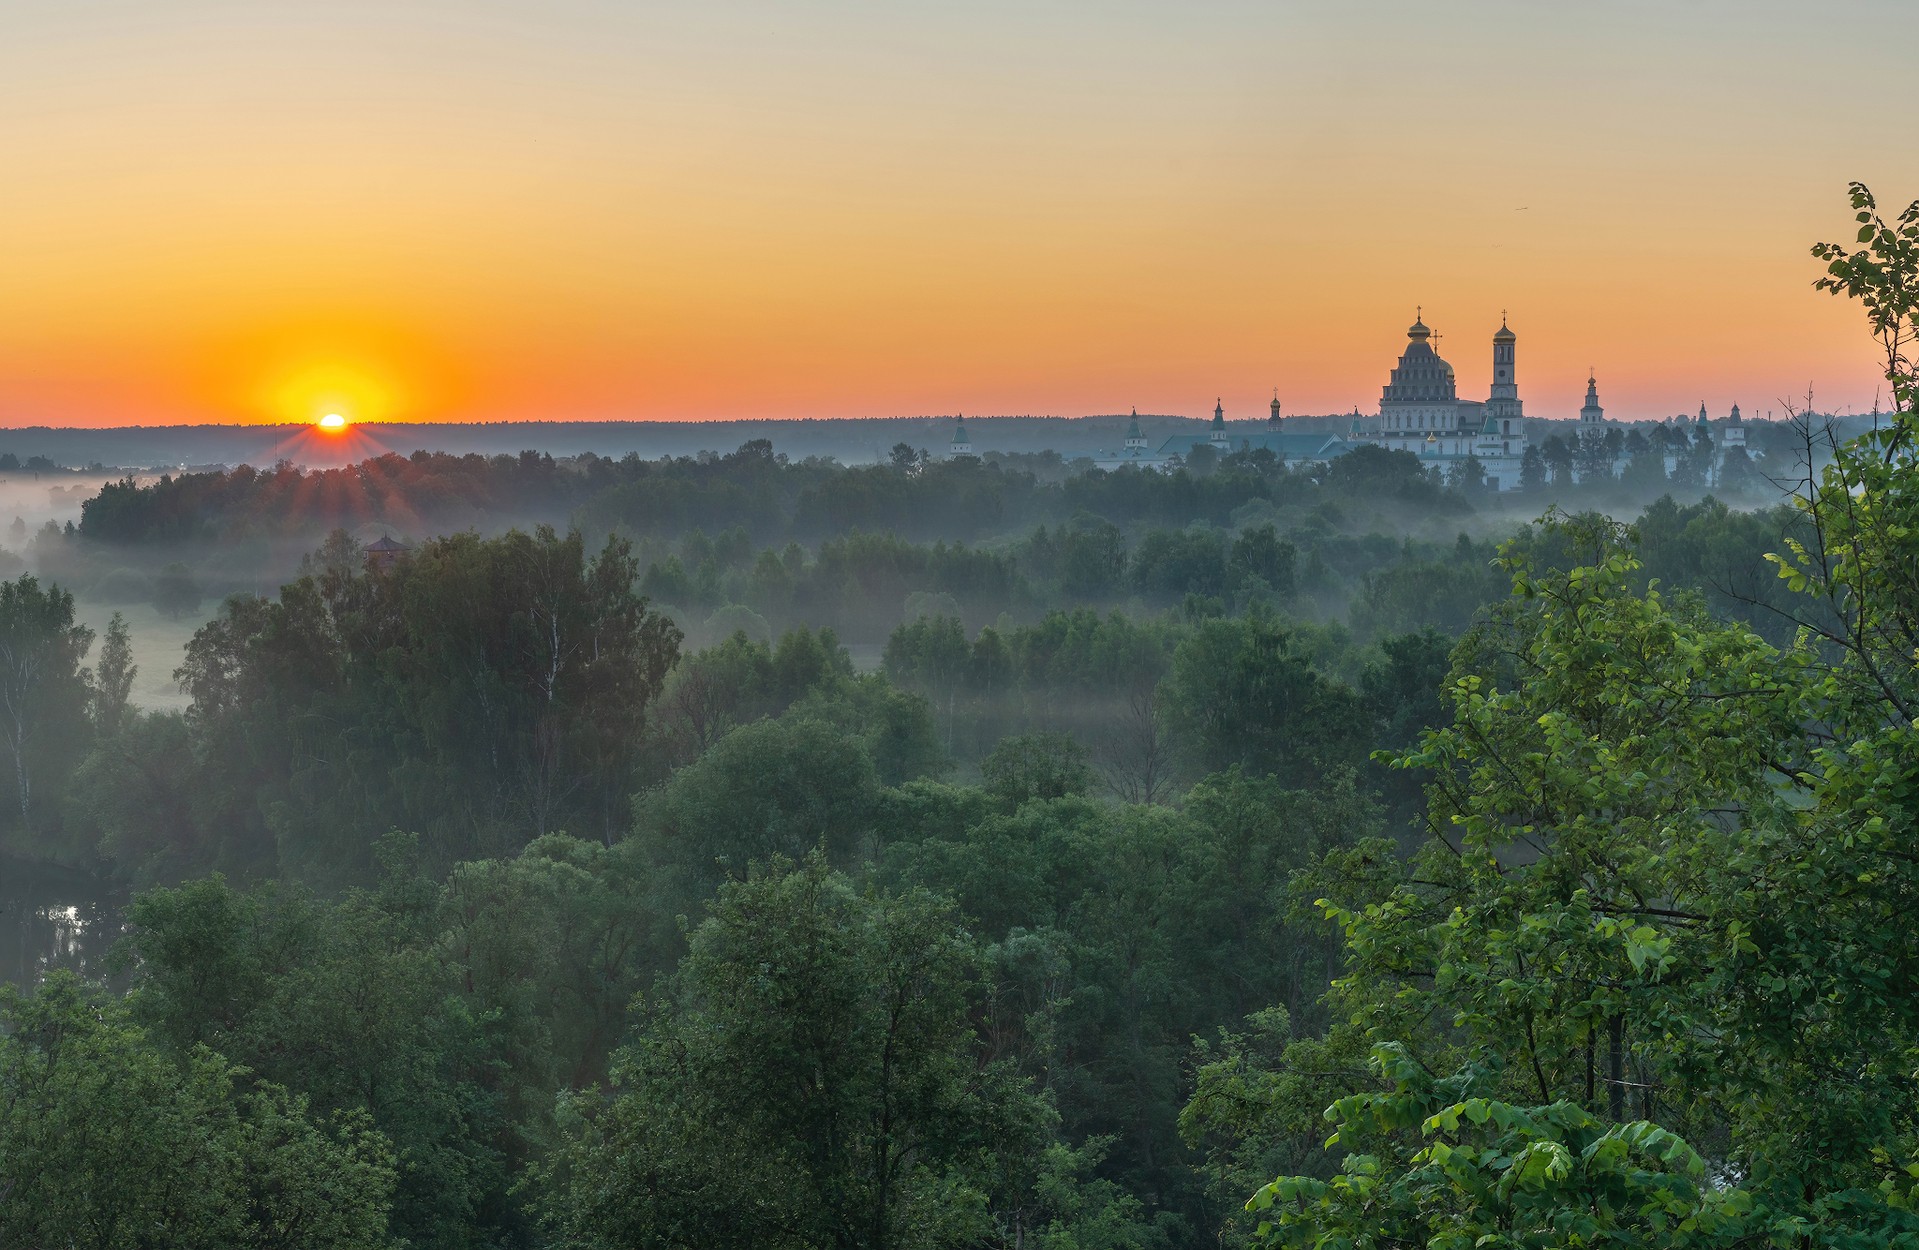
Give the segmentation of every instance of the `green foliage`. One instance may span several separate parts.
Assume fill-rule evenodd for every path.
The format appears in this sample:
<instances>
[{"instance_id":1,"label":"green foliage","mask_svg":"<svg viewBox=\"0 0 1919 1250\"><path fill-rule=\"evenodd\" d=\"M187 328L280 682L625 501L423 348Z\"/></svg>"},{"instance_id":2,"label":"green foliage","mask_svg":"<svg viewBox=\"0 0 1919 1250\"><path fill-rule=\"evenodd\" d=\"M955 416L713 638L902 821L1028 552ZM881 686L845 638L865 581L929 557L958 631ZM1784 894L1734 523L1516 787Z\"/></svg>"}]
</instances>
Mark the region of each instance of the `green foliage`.
<instances>
[{"instance_id":1,"label":"green foliage","mask_svg":"<svg viewBox=\"0 0 1919 1250\"><path fill-rule=\"evenodd\" d=\"M1394 747L1410 747L1425 728L1440 724L1444 716L1442 696L1453 641L1430 626L1417 632L1385 638L1378 644L1378 655L1365 665L1358 684L1359 694L1381 731L1376 740Z\"/></svg>"},{"instance_id":2,"label":"green foliage","mask_svg":"<svg viewBox=\"0 0 1919 1250\"><path fill-rule=\"evenodd\" d=\"M1084 750L1068 734L1038 733L1004 739L981 764L983 787L1011 812L1030 800L1049 800L1088 792L1092 778Z\"/></svg>"},{"instance_id":3,"label":"green foliage","mask_svg":"<svg viewBox=\"0 0 1919 1250\"><path fill-rule=\"evenodd\" d=\"M1873 193L1861 183L1851 183L1848 190L1858 227L1855 249L1827 242L1815 245L1811 255L1827 262L1826 275L1815 283L1815 288L1859 300L1886 357L1888 381L1893 382L1903 408L1911 403L1913 382L1911 363L1903 353L1919 327L1919 200L1909 205L1890 222L1881 215Z\"/></svg>"},{"instance_id":4,"label":"green foliage","mask_svg":"<svg viewBox=\"0 0 1919 1250\"><path fill-rule=\"evenodd\" d=\"M1492 1084L1473 1072L1437 1081L1396 1045L1381 1045L1373 1061L1392 1090L1344 1097L1325 1112L1336 1128L1331 1141L1349 1148L1338 1175L1330 1179L1285 1177L1261 1189L1247 1206L1261 1219L1256 1231L1267 1244L1308 1247L1342 1244L1414 1245L1451 1250L1480 1246L1573 1247L1597 1245L1689 1247L1734 1246L1750 1234L1751 1201L1742 1191L1713 1184L1705 1160L1675 1134L1645 1120L1611 1125L1569 1101L1523 1108L1480 1093ZM1383 1154L1368 1151L1377 1141L1398 1144L1409 1139L1418 1148Z\"/></svg>"},{"instance_id":5,"label":"green foliage","mask_svg":"<svg viewBox=\"0 0 1919 1250\"><path fill-rule=\"evenodd\" d=\"M174 561L163 566L154 577L150 601L154 608L163 615L175 620L182 619L197 612L204 598L202 590L189 567L182 562Z\"/></svg>"},{"instance_id":6,"label":"green foliage","mask_svg":"<svg viewBox=\"0 0 1919 1250\"><path fill-rule=\"evenodd\" d=\"M917 778L940 775L949 769L950 761L940 738L932 709L924 697L895 687L880 674L863 674L858 677L817 686L793 707L793 715L821 720L855 736L870 759L881 784L898 785Z\"/></svg>"},{"instance_id":7,"label":"green foliage","mask_svg":"<svg viewBox=\"0 0 1919 1250\"><path fill-rule=\"evenodd\" d=\"M1179 1116L1180 1135L1189 1147L1203 1153L1202 1172L1222 1245L1243 1246L1252 1240L1258 1224L1243 1211L1247 1194L1257 1191L1275 1175L1300 1173L1318 1166L1323 1130L1313 1122L1325 1103L1323 1080L1339 1070L1339 1057L1310 1040L1297 1037L1286 1009L1275 1006L1250 1014L1242 1032L1222 1029L1218 1039L1195 1039L1193 1092Z\"/></svg>"},{"instance_id":8,"label":"green foliage","mask_svg":"<svg viewBox=\"0 0 1919 1250\"><path fill-rule=\"evenodd\" d=\"M729 733L699 759L676 773L664 788L639 802L636 829L658 861L684 875L703 892L729 875L743 875L749 863L779 854L793 859L821 847L834 863L845 864L868 847L880 781L871 758L854 735L813 717L799 716L751 723Z\"/></svg>"},{"instance_id":9,"label":"green foliage","mask_svg":"<svg viewBox=\"0 0 1919 1250\"><path fill-rule=\"evenodd\" d=\"M125 875L143 884L177 879L206 865L207 844L212 840L204 823L210 803L197 784L202 771L187 721L176 714L145 713L129 708L112 736L102 736L73 774L70 807L77 827L85 829L94 853L120 865ZM216 860L215 867L231 867Z\"/></svg>"},{"instance_id":10,"label":"green foliage","mask_svg":"<svg viewBox=\"0 0 1919 1250\"><path fill-rule=\"evenodd\" d=\"M623 1033L629 1001L652 977L670 969L679 936L655 907L646 867L632 842L609 847L556 834L537 839L513 860L476 861L458 866L446 881L438 903L438 951L453 969L469 1014L480 1023L494 1053L504 1117L520 1129L509 1161L521 1167L552 1136L553 1091L586 1086L605 1078L609 1055Z\"/></svg>"},{"instance_id":11,"label":"green foliage","mask_svg":"<svg viewBox=\"0 0 1919 1250\"><path fill-rule=\"evenodd\" d=\"M131 639L123 615L115 610L110 620L95 669L92 712L95 732L103 736L110 736L118 730L127 713L130 691L138 670L132 659Z\"/></svg>"},{"instance_id":12,"label":"green foliage","mask_svg":"<svg viewBox=\"0 0 1919 1250\"><path fill-rule=\"evenodd\" d=\"M67 779L91 737L89 676L82 664L95 636L92 630L75 622L73 596L56 585L43 586L32 574L24 574L14 581L0 582L0 761L0 794L12 791L3 808L22 843L36 850L64 850L56 844L47 845Z\"/></svg>"},{"instance_id":13,"label":"green foliage","mask_svg":"<svg viewBox=\"0 0 1919 1250\"><path fill-rule=\"evenodd\" d=\"M348 1112L321 1121L309 1113L307 1100L271 1084L246 1084L247 1073L202 1046L170 1054L129 1018L126 1008L58 973L31 996L0 986L0 1245L69 1246L98 1250L215 1245L279 1250L386 1249L400 1245L388 1232L388 1209L395 1183L395 1161L386 1141L361 1114Z\"/></svg>"},{"instance_id":14,"label":"green foliage","mask_svg":"<svg viewBox=\"0 0 1919 1250\"><path fill-rule=\"evenodd\" d=\"M1261 612L1239 618L1201 622L1175 651L1164 690L1170 719L1201 772L1221 771L1234 765L1278 776L1291 785L1305 787L1334 768L1355 763L1364 751L1364 723L1352 690L1321 675L1305 654L1295 648L1292 630Z\"/></svg>"},{"instance_id":15,"label":"green foliage","mask_svg":"<svg viewBox=\"0 0 1919 1250\"><path fill-rule=\"evenodd\" d=\"M1475 543L1462 534L1451 550L1429 559L1403 559L1366 576L1356 606L1355 617L1380 634L1409 632L1431 627L1453 637L1465 631L1482 608L1502 597L1506 581L1494 566L1491 546Z\"/></svg>"},{"instance_id":16,"label":"green foliage","mask_svg":"<svg viewBox=\"0 0 1919 1250\"><path fill-rule=\"evenodd\" d=\"M393 1230L414 1247L461 1247L497 1236L516 1219L506 1196L505 1137L498 1092L491 1087L494 1055L483 1025L456 994L455 972L434 950L434 887L399 872L377 894L355 893L328 905L289 889L242 895L216 877L138 896L129 909L124 957L135 978L128 1004L134 1018L177 1055L209 1048L246 1069L248 1083L271 1082L299 1092L319 1115L362 1117L393 1146L399 1165L393 1200Z\"/></svg>"},{"instance_id":17,"label":"green foliage","mask_svg":"<svg viewBox=\"0 0 1919 1250\"><path fill-rule=\"evenodd\" d=\"M1113 808L1079 797L1027 802L1012 813L988 811L985 794L924 785L889 794L883 804L891 829L884 878L922 886L954 898L990 948L1001 1015L995 1036L996 1052L1016 1058L1055 1094L1070 1139L1111 1138L1109 1169L1132 1193L1156 1192L1168 1217L1186 1229L1207 1224L1175 1126L1188 1087L1185 1063L1190 1038L1275 1000L1294 1003L1307 1018L1327 972L1330 949L1315 928L1287 923L1288 877L1320 852L1364 836L1376 827L1377 813L1348 783L1310 794L1235 772L1196 785L1184 813L1149 807Z\"/></svg>"},{"instance_id":18,"label":"green foliage","mask_svg":"<svg viewBox=\"0 0 1919 1250\"><path fill-rule=\"evenodd\" d=\"M798 868L783 864L723 887L666 994L647 1008L636 1039L616 1060L612 1096L585 1095L569 1102L566 1139L541 1183L543 1209L559 1244L570 1246L930 1247L967 1244L1138 1245L1130 1201L1082 1174L1090 1162L1053 1143L1048 1105L1002 1064L984 1063L970 1013L980 1002L982 957L948 907L920 891L890 897L861 894L814 855Z\"/></svg>"},{"instance_id":19,"label":"green foliage","mask_svg":"<svg viewBox=\"0 0 1919 1250\"><path fill-rule=\"evenodd\" d=\"M1227 584L1243 595L1256 586L1262 586L1267 592L1283 598L1292 594L1295 585L1297 550L1292 542L1280 538L1272 525L1263 525L1245 529L1232 541L1227 564Z\"/></svg>"},{"instance_id":20,"label":"green foliage","mask_svg":"<svg viewBox=\"0 0 1919 1250\"><path fill-rule=\"evenodd\" d=\"M1223 534L1209 530L1152 530L1144 536L1131 556L1129 573L1133 585L1145 594L1163 599L1178 600L1189 594L1219 596L1225 591L1227 544Z\"/></svg>"},{"instance_id":21,"label":"green foliage","mask_svg":"<svg viewBox=\"0 0 1919 1250\"><path fill-rule=\"evenodd\" d=\"M1484 465L1476 455L1469 455L1462 460L1455 461L1449 468L1447 476L1447 487L1468 496L1485 491L1486 486L1486 475Z\"/></svg>"},{"instance_id":22,"label":"green foliage","mask_svg":"<svg viewBox=\"0 0 1919 1250\"><path fill-rule=\"evenodd\" d=\"M1348 1149L1368 1132L1384 1135L1397 1154L1351 1153L1338 1180L1286 1179L1263 1191L1255 1206L1283 1204L1272 1235L1310 1240L1361 1221L1418 1242L1554 1227L1554 1205L1566 1196L1550 1186L1538 1211L1512 1211L1488 1201L1490 1193L1525 1197L1572 1176L1570 1162L1602 1134L1595 1112L1620 1112L1627 1087L1666 1088L1675 1072L1671 1037L1705 1027L1707 1017L1674 1015L1692 997L1679 987L1709 974L1713 947L1695 948L1702 865L1716 857L1713 811L1751 801L1766 791L1766 746L1782 728L1780 700L1760 675L1774 660L1756 640L1624 589L1634 564L1601 529L1568 536L1598 548L1600 563L1543 577L1518 557L1510 561L1518 599L1482 637L1465 646L1451 694L1458 728L1433 732L1401 764L1435 770L1433 821L1442 838L1385 898L1355 906L1327 905L1345 930L1350 954L1339 992L1346 1008L1379 1040L1408 1037L1419 1019L1449 1018L1453 1031L1420 1042L1467 1074L1460 1089L1426 1096L1395 1068L1395 1095L1355 1095L1334 1105ZM1483 1097L1509 1091L1538 1100L1511 1140L1422 1151L1404 1133L1469 1090ZM1644 1020L1668 1042L1627 1055L1624 1022ZM1694 1190L1663 1205L1675 1222L1693 1217ZM1499 664L1497 684L1470 671L1474 660ZM1600 1048L1607 1048L1605 1084L1597 1076ZM1636 1211L1648 1198L1628 1191Z\"/></svg>"},{"instance_id":23,"label":"green foliage","mask_svg":"<svg viewBox=\"0 0 1919 1250\"><path fill-rule=\"evenodd\" d=\"M1428 477L1418 458L1409 452L1365 444L1335 459L1323 469L1326 484L1337 497L1352 499L1389 499L1422 506L1442 514L1458 514L1471 511L1470 506L1462 497L1448 492Z\"/></svg>"},{"instance_id":24,"label":"green foliage","mask_svg":"<svg viewBox=\"0 0 1919 1250\"><path fill-rule=\"evenodd\" d=\"M188 719L199 764L197 804L209 809L198 823L221 840L201 850L201 862L261 876L280 871L319 882L368 881L372 840L391 826L417 829L437 868L490 851L511 851L533 836L562 828L610 839L627 824L629 796L642 780L648 711L676 654L677 632L635 594L632 552L616 541L589 558L581 536L544 530L487 540L468 533L426 543L387 569L322 560L272 602L239 595L193 637L177 677L194 700Z\"/></svg>"},{"instance_id":25,"label":"green foliage","mask_svg":"<svg viewBox=\"0 0 1919 1250\"><path fill-rule=\"evenodd\" d=\"M1541 491L1548 485L1548 467L1541 448L1529 442L1522 456L1520 488L1529 494Z\"/></svg>"},{"instance_id":26,"label":"green foliage","mask_svg":"<svg viewBox=\"0 0 1919 1250\"><path fill-rule=\"evenodd\" d=\"M1068 594L1088 598L1098 598L1110 595L1117 589L1126 564L1124 541L1118 527L1103 518L1083 514L1058 530L1052 553L1045 551L1044 530L1034 535L1032 559L1043 568L1048 562L1055 565L1060 586Z\"/></svg>"},{"instance_id":27,"label":"green foliage","mask_svg":"<svg viewBox=\"0 0 1919 1250\"><path fill-rule=\"evenodd\" d=\"M783 635L776 646L737 633L704 650L682 656L668 676L660 701L659 730L666 738L675 763L693 760L734 728L761 717L778 715L812 692L836 689L853 677L852 663L831 630L798 629Z\"/></svg>"}]
</instances>

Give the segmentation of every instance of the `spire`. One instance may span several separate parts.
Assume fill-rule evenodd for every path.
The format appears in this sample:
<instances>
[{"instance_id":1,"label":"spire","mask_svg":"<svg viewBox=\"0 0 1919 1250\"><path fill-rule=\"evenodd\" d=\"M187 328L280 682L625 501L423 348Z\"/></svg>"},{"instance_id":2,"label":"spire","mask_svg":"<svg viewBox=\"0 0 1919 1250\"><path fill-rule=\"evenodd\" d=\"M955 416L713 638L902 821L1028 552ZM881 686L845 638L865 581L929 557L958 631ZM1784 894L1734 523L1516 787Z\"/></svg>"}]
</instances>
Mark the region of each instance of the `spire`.
<instances>
[{"instance_id":1,"label":"spire","mask_svg":"<svg viewBox=\"0 0 1919 1250\"><path fill-rule=\"evenodd\" d=\"M1580 423L1582 427L1602 425L1604 420L1603 409L1600 405L1596 387L1596 371L1589 365L1588 387L1584 404L1580 412Z\"/></svg>"},{"instance_id":2,"label":"spire","mask_svg":"<svg viewBox=\"0 0 1919 1250\"><path fill-rule=\"evenodd\" d=\"M1277 388L1274 388L1273 397L1270 404L1269 422L1276 427L1281 423L1281 405L1277 393Z\"/></svg>"},{"instance_id":3,"label":"spire","mask_svg":"<svg viewBox=\"0 0 1919 1250\"><path fill-rule=\"evenodd\" d=\"M1216 405L1213 416L1213 427L1216 431L1224 429L1223 410L1223 401L1216 398Z\"/></svg>"}]
</instances>

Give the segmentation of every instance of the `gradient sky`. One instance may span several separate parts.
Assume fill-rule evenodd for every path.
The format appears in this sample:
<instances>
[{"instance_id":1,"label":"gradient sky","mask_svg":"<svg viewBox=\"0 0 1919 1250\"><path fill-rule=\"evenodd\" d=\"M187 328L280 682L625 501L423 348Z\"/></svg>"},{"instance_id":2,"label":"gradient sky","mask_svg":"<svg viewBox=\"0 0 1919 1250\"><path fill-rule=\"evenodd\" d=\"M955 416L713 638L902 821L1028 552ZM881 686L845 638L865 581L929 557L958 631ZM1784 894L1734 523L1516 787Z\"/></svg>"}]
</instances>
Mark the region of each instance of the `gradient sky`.
<instances>
[{"instance_id":1,"label":"gradient sky","mask_svg":"<svg viewBox=\"0 0 1919 1250\"><path fill-rule=\"evenodd\" d=\"M1858 310L1812 291L1811 242L1851 234L1845 182L1865 180L1889 203L1919 196L1910 63L1919 21L1914 0L1390 3L1186 0L1182 3L491 3L0 1L0 425L305 420L335 408L356 419L642 419L1142 411L1260 415L1275 386L1290 413L1372 409L1418 303L1471 398L1486 394L1490 335L1510 308L1528 413L1572 417L1593 364L1610 415L1628 418L1737 403L1760 415L1813 384L1820 408L1870 408L1878 376Z\"/></svg>"}]
</instances>

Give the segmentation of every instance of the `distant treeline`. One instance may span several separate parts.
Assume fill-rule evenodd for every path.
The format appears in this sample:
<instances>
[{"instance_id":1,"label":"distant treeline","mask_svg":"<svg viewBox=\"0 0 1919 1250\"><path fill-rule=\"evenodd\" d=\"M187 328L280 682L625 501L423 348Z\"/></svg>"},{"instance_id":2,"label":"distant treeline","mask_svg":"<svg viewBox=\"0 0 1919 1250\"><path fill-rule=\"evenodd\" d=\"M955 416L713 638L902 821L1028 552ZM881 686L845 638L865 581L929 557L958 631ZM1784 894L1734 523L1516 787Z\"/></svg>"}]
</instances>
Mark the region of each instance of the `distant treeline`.
<instances>
[{"instance_id":1,"label":"distant treeline","mask_svg":"<svg viewBox=\"0 0 1919 1250\"><path fill-rule=\"evenodd\" d=\"M829 460L788 461L760 439L729 454L658 460L585 456L563 462L535 452L489 458L428 453L381 457L346 468L308 471L285 465L264 472L248 468L111 484L84 505L80 537L113 544L216 542L386 523L410 535L518 520L563 522L572 514L586 531L658 537L742 527L755 539L816 541L856 530L916 538L975 539L1089 512L1117 524L1225 522L1249 502L1309 505L1321 498L1360 499L1372 506L1446 514L1470 512L1470 503L1438 483L1409 455L1365 447L1328 465L1288 466L1264 451L1238 453L1195 471L1166 474L1136 470L1068 474L1057 456L995 462L926 460L903 444L894 463L850 468Z\"/></svg>"},{"instance_id":2,"label":"distant treeline","mask_svg":"<svg viewBox=\"0 0 1919 1250\"><path fill-rule=\"evenodd\" d=\"M1332 526L1432 536L1431 522L1517 506L1534 515L1552 499L1578 500L1610 509L1641 506L1670 489L1752 502L1776 501L1779 492L1765 474L1792 476L1792 449L1776 446L1759 466L1742 454L1716 458L1711 441L1659 426L1650 436L1611 429L1604 441L1550 438L1529 453L1525 478L1533 489L1518 496L1487 494L1469 465L1446 474L1409 454L1365 445L1326 464L1288 464L1264 449L1219 456L1202 446L1175 472L1072 466L1055 453L941 461L900 443L886 463L848 467L830 459L789 460L765 440L750 441L732 453L646 460L632 454L617 460L590 454L564 460L534 451L492 457L423 452L382 456L342 468L309 470L286 464L109 483L83 506L78 538L110 546L240 544L302 540L309 547L332 529L386 528L405 538L472 528L486 532L545 523L646 540L743 529L751 543L817 543L854 533L887 533L912 541L974 542L1092 518L1123 528L1242 525L1333 505Z\"/></svg>"},{"instance_id":3,"label":"distant treeline","mask_svg":"<svg viewBox=\"0 0 1919 1250\"><path fill-rule=\"evenodd\" d=\"M291 534L385 522L409 532L458 530L506 515L563 515L593 493L598 460L575 470L560 467L550 456L528 451L516 457L455 456L421 452L409 458L390 454L340 469L304 470L285 463L263 472L247 466L216 472L167 475L143 484L130 477L104 486L98 495L82 504L81 537L116 544L209 542Z\"/></svg>"},{"instance_id":4,"label":"distant treeline","mask_svg":"<svg viewBox=\"0 0 1919 1250\"><path fill-rule=\"evenodd\" d=\"M70 467L56 463L44 456L32 455L23 460L12 452L0 453L0 473L14 473L23 472L37 476L43 474L98 474L107 471L100 463L94 462L83 469Z\"/></svg>"}]
</instances>

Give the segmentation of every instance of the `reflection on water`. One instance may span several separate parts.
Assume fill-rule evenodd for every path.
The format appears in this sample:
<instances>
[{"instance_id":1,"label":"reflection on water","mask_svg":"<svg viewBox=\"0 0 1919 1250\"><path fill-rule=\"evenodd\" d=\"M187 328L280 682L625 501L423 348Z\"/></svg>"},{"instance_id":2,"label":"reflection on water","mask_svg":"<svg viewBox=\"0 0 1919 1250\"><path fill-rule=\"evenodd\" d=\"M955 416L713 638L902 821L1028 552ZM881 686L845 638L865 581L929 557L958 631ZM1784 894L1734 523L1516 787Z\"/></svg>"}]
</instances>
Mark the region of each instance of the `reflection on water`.
<instances>
[{"instance_id":1,"label":"reflection on water","mask_svg":"<svg viewBox=\"0 0 1919 1250\"><path fill-rule=\"evenodd\" d=\"M24 986L33 984L48 970L65 967L91 979L104 977L103 959L121 932L125 892L89 874L0 858L0 979Z\"/></svg>"}]
</instances>

